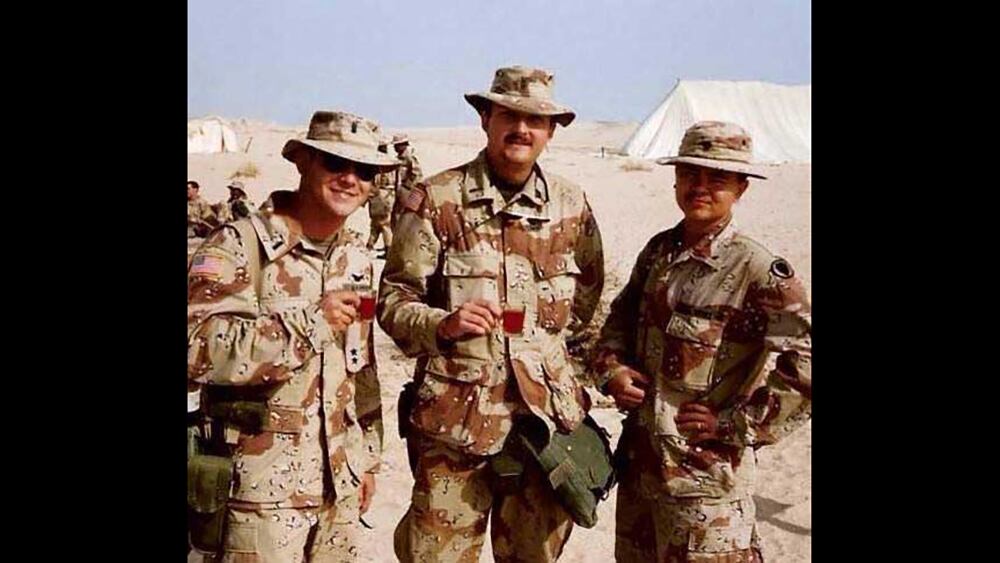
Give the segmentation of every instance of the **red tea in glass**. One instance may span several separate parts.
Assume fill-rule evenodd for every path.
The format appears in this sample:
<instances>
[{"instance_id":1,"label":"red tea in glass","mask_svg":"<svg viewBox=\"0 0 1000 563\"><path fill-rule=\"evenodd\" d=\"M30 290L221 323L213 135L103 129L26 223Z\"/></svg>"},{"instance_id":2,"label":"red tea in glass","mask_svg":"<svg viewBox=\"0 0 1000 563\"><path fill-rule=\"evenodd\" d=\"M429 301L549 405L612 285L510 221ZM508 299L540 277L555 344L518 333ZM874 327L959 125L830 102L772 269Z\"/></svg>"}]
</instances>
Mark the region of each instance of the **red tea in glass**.
<instances>
[{"instance_id":1,"label":"red tea in glass","mask_svg":"<svg viewBox=\"0 0 1000 563\"><path fill-rule=\"evenodd\" d=\"M360 297L360 304L358 310L360 320L369 321L373 319L375 315L376 305L376 296L373 294L362 294Z\"/></svg>"},{"instance_id":2,"label":"red tea in glass","mask_svg":"<svg viewBox=\"0 0 1000 563\"><path fill-rule=\"evenodd\" d=\"M525 309L522 305L521 307L505 307L503 310L502 319L504 332L509 335L517 335L522 334L525 315Z\"/></svg>"}]
</instances>

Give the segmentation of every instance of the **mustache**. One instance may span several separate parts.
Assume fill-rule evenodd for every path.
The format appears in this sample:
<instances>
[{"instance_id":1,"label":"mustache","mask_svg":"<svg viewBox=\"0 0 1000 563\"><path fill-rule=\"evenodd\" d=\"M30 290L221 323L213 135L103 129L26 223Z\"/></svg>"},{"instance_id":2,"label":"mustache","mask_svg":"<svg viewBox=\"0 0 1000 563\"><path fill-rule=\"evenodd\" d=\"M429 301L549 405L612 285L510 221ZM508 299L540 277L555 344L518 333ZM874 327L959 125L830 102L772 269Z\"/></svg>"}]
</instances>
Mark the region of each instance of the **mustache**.
<instances>
[{"instance_id":1,"label":"mustache","mask_svg":"<svg viewBox=\"0 0 1000 563\"><path fill-rule=\"evenodd\" d=\"M531 140L530 136L524 134L516 133L510 133L504 137L504 143L510 143L531 144Z\"/></svg>"}]
</instances>

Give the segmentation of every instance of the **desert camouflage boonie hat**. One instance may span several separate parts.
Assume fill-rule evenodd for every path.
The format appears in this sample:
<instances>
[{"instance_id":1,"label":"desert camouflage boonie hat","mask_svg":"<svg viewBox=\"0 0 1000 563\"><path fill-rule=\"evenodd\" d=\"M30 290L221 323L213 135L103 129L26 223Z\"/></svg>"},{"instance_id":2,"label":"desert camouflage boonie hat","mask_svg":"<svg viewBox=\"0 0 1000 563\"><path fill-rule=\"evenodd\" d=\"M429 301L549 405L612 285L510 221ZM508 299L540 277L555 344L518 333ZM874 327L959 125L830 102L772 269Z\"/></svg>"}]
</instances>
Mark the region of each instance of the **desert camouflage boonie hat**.
<instances>
[{"instance_id":1,"label":"desert camouflage boonie hat","mask_svg":"<svg viewBox=\"0 0 1000 563\"><path fill-rule=\"evenodd\" d=\"M565 127L575 119L575 112L569 107L555 102L553 98L554 75L542 69L517 66L499 68L495 74L490 90L486 92L464 94L465 99L478 111L483 111L487 103L492 102L523 113L552 116L555 121Z\"/></svg>"},{"instance_id":2,"label":"desert camouflage boonie hat","mask_svg":"<svg viewBox=\"0 0 1000 563\"><path fill-rule=\"evenodd\" d=\"M395 146L400 144L409 143L408 135L404 134L397 134L392 137L391 144Z\"/></svg>"},{"instance_id":3,"label":"desert camouflage boonie hat","mask_svg":"<svg viewBox=\"0 0 1000 563\"><path fill-rule=\"evenodd\" d=\"M380 140L380 128L377 123L359 116L345 112L329 111L320 110L314 113L310 122L308 131L304 139L292 139L287 142L282 150L282 156L288 160L294 162L293 153L304 145L355 162L389 168L399 166L397 159L378 151Z\"/></svg>"},{"instance_id":4,"label":"desert camouflage boonie hat","mask_svg":"<svg viewBox=\"0 0 1000 563\"><path fill-rule=\"evenodd\" d=\"M657 159L657 163L663 165L673 165L684 163L715 169L734 172L762 179L767 179L752 162L752 139L744 129L736 124L716 121L700 121L688 128L683 136L677 156Z\"/></svg>"},{"instance_id":5,"label":"desert camouflage boonie hat","mask_svg":"<svg viewBox=\"0 0 1000 563\"><path fill-rule=\"evenodd\" d=\"M233 190L233 189L241 191L245 193L245 186L240 180L235 180L230 182L227 186L227 188Z\"/></svg>"}]
</instances>

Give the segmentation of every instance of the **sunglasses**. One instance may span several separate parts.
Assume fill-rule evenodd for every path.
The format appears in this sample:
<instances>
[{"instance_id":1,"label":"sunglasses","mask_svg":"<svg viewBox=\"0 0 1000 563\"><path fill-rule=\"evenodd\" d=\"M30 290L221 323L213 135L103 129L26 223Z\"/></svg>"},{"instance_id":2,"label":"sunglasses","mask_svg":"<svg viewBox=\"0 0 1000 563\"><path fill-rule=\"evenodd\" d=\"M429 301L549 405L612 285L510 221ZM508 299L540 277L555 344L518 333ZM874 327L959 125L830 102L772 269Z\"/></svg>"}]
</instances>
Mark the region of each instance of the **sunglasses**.
<instances>
[{"instance_id":1,"label":"sunglasses","mask_svg":"<svg viewBox=\"0 0 1000 563\"><path fill-rule=\"evenodd\" d=\"M372 182L378 172L378 167L371 165L359 163L326 153L320 153L322 166L329 172L337 174L345 173L352 168L359 180L366 182Z\"/></svg>"}]
</instances>

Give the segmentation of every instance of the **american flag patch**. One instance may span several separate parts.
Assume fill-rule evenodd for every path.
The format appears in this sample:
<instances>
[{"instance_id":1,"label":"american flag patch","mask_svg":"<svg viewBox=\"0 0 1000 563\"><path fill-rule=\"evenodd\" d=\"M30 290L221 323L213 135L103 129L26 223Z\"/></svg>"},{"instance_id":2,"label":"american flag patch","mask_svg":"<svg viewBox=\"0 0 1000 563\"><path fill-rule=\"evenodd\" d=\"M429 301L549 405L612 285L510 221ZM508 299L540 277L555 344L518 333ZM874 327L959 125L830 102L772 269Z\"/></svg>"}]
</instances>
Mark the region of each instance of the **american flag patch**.
<instances>
[{"instance_id":1,"label":"american flag patch","mask_svg":"<svg viewBox=\"0 0 1000 563\"><path fill-rule=\"evenodd\" d=\"M220 276L223 270L223 261L221 257L202 254L194 257L190 270L191 275L213 276L214 277Z\"/></svg>"},{"instance_id":2,"label":"american flag patch","mask_svg":"<svg viewBox=\"0 0 1000 563\"><path fill-rule=\"evenodd\" d=\"M409 210L416 212L419 211L420 207L424 200L425 194L421 187L415 187L409 191L404 200L404 207Z\"/></svg>"}]
</instances>

